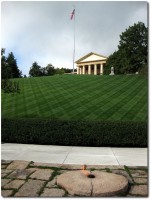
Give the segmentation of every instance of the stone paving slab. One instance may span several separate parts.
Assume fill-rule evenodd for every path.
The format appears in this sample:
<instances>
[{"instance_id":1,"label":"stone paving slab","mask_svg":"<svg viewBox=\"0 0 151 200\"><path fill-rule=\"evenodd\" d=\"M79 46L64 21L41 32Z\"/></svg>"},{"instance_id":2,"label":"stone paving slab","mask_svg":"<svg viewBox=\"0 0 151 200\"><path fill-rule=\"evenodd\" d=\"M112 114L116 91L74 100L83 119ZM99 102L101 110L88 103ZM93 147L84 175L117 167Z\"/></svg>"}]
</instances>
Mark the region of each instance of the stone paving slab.
<instances>
[{"instance_id":1,"label":"stone paving slab","mask_svg":"<svg viewBox=\"0 0 151 200\"><path fill-rule=\"evenodd\" d=\"M135 177L147 177L148 176L146 171L142 170L130 170L132 176Z\"/></svg>"},{"instance_id":2,"label":"stone paving slab","mask_svg":"<svg viewBox=\"0 0 151 200\"><path fill-rule=\"evenodd\" d=\"M10 178L15 179L13 178L20 179L25 179L32 173L36 171L36 169L31 169L33 168L29 169L18 169L14 171L8 176L6 177Z\"/></svg>"},{"instance_id":3,"label":"stone paving slab","mask_svg":"<svg viewBox=\"0 0 151 200\"><path fill-rule=\"evenodd\" d=\"M134 182L140 184L148 184L148 178L136 177L135 179L134 177Z\"/></svg>"},{"instance_id":4,"label":"stone paving slab","mask_svg":"<svg viewBox=\"0 0 151 200\"><path fill-rule=\"evenodd\" d=\"M38 169L29 177L32 179L38 179L45 180L49 180L49 179L51 176L53 172L53 170L49 169Z\"/></svg>"},{"instance_id":5,"label":"stone paving slab","mask_svg":"<svg viewBox=\"0 0 151 200\"><path fill-rule=\"evenodd\" d=\"M38 163L30 161L28 163L27 161L11 160L8 161L2 160L1 165L2 170L1 171L1 185L2 189L1 193L3 197L10 197L8 196L17 197L60 197L64 196L69 197L74 197L74 194L69 194L64 188L57 185L57 179L60 175L71 171L75 172L79 171L81 174L81 169L83 165L63 164L47 163L43 163L39 162ZM147 167L133 166L127 166L127 170L124 166L117 165L119 166L109 165L87 165L86 167L88 171L92 171L93 174L96 171L101 172L105 172L113 174L121 175L128 179L129 186L129 190L124 194L124 197L144 197L148 196L148 172ZM78 179L82 182L83 177ZM91 197L91 194L87 195ZM92 180L90 183L92 184ZM72 181L71 184L72 186ZM99 184L94 184L97 185ZM79 186L82 187L84 186Z\"/></svg>"},{"instance_id":6,"label":"stone paving slab","mask_svg":"<svg viewBox=\"0 0 151 200\"><path fill-rule=\"evenodd\" d=\"M18 189L26 182L22 180L14 180L10 182L3 187L6 189L12 189L13 188L14 189Z\"/></svg>"},{"instance_id":7,"label":"stone paving slab","mask_svg":"<svg viewBox=\"0 0 151 200\"><path fill-rule=\"evenodd\" d=\"M9 174L13 172L13 170L5 169L1 169L1 177L5 177Z\"/></svg>"},{"instance_id":8,"label":"stone paving slab","mask_svg":"<svg viewBox=\"0 0 151 200\"><path fill-rule=\"evenodd\" d=\"M29 179L21 188L15 195L15 197L35 197L39 196L38 193L43 185L44 185L45 182L44 181L36 180L31 180Z\"/></svg>"},{"instance_id":9,"label":"stone paving slab","mask_svg":"<svg viewBox=\"0 0 151 200\"><path fill-rule=\"evenodd\" d=\"M11 190L2 190L1 193L2 197L10 197L13 193L15 191Z\"/></svg>"},{"instance_id":10,"label":"stone paving slab","mask_svg":"<svg viewBox=\"0 0 151 200\"><path fill-rule=\"evenodd\" d=\"M7 165L3 165L2 163L1 168L2 169L6 169Z\"/></svg>"},{"instance_id":11,"label":"stone paving slab","mask_svg":"<svg viewBox=\"0 0 151 200\"><path fill-rule=\"evenodd\" d=\"M5 186L5 185L11 181L11 179L1 179L1 187Z\"/></svg>"},{"instance_id":12,"label":"stone paving slab","mask_svg":"<svg viewBox=\"0 0 151 200\"><path fill-rule=\"evenodd\" d=\"M45 188L43 194L42 192L41 197L63 197L65 195L65 191L61 189L56 188L52 188L52 189Z\"/></svg>"},{"instance_id":13,"label":"stone paving slab","mask_svg":"<svg viewBox=\"0 0 151 200\"><path fill-rule=\"evenodd\" d=\"M140 196L138 195L143 196L149 196L147 195L148 193L148 186L146 185L136 185L132 186L130 191L129 194L134 195Z\"/></svg>"},{"instance_id":14,"label":"stone paving slab","mask_svg":"<svg viewBox=\"0 0 151 200\"><path fill-rule=\"evenodd\" d=\"M27 168L27 167L29 163L30 162L24 161L16 161L18 160L14 161L6 168L9 169L23 169Z\"/></svg>"},{"instance_id":15,"label":"stone paving slab","mask_svg":"<svg viewBox=\"0 0 151 200\"><path fill-rule=\"evenodd\" d=\"M46 187L51 188L56 186L57 183L56 176L53 180L48 182L46 186Z\"/></svg>"}]
</instances>

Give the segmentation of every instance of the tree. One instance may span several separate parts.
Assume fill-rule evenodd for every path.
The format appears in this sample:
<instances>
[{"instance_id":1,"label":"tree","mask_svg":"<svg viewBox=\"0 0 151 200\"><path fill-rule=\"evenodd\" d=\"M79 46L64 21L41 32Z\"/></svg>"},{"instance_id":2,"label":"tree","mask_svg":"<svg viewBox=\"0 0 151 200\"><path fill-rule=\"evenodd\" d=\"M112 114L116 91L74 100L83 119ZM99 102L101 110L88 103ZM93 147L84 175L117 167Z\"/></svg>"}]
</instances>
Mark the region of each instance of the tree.
<instances>
[{"instance_id":1,"label":"tree","mask_svg":"<svg viewBox=\"0 0 151 200\"><path fill-rule=\"evenodd\" d=\"M64 68L60 68L63 69L65 73L70 73L74 70L72 69ZM76 70L75 68L74 72Z\"/></svg>"},{"instance_id":2,"label":"tree","mask_svg":"<svg viewBox=\"0 0 151 200\"><path fill-rule=\"evenodd\" d=\"M4 93L12 93L13 94L18 93L19 95L20 91L19 82L8 80L10 79L3 79L1 82L1 87Z\"/></svg>"},{"instance_id":3,"label":"tree","mask_svg":"<svg viewBox=\"0 0 151 200\"><path fill-rule=\"evenodd\" d=\"M64 69L62 67L61 69L57 68L55 73L61 75L65 73Z\"/></svg>"},{"instance_id":4,"label":"tree","mask_svg":"<svg viewBox=\"0 0 151 200\"><path fill-rule=\"evenodd\" d=\"M3 47L1 50L1 75L2 79L8 78L8 70L6 60L6 58L4 54L5 54L5 50Z\"/></svg>"},{"instance_id":5,"label":"tree","mask_svg":"<svg viewBox=\"0 0 151 200\"><path fill-rule=\"evenodd\" d=\"M114 67L114 70L115 74L122 74L126 73L126 67L129 66L129 61L125 56L124 51L115 51L113 54L108 57L105 69L104 68L104 73L106 74L110 74L111 70L111 67Z\"/></svg>"},{"instance_id":6,"label":"tree","mask_svg":"<svg viewBox=\"0 0 151 200\"><path fill-rule=\"evenodd\" d=\"M41 74L42 76L46 76L47 74L47 72L46 67L42 67L44 68L41 68Z\"/></svg>"},{"instance_id":7,"label":"tree","mask_svg":"<svg viewBox=\"0 0 151 200\"><path fill-rule=\"evenodd\" d=\"M9 53L8 57L5 57L5 50L3 47L1 50L1 72L2 76L1 83L1 89L2 89L4 93L10 93L14 94L16 93L20 93L20 91L19 82L17 82L13 80L8 80L11 78L17 78L21 77L22 72L18 69L17 62L12 52L10 53Z\"/></svg>"},{"instance_id":8,"label":"tree","mask_svg":"<svg viewBox=\"0 0 151 200\"><path fill-rule=\"evenodd\" d=\"M59 75L66 73L71 73L72 71L72 69L63 68L59 69L61 68L56 68L51 64L49 64L45 67L43 67L39 66L37 62L35 62L31 65L33 66L30 68L29 74L31 77L46 76L51 76L57 74L61 74Z\"/></svg>"},{"instance_id":9,"label":"tree","mask_svg":"<svg viewBox=\"0 0 151 200\"><path fill-rule=\"evenodd\" d=\"M119 45L118 47L120 51L124 51L125 55L125 56L129 61L129 65L131 66L126 66L126 70L129 72L134 72L138 71L138 69L142 68L146 63L147 65L148 49L148 30L142 22L137 23L139 24L133 24L135 25L128 28L130 29L126 29L126 31L120 35L120 39Z\"/></svg>"},{"instance_id":10,"label":"tree","mask_svg":"<svg viewBox=\"0 0 151 200\"><path fill-rule=\"evenodd\" d=\"M5 48L1 48L1 55L2 57L5 53Z\"/></svg>"},{"instance_id":11,"label":"tree","mask_svg":"<svg viewBox=\"0 0 151 200\"><path fill-rule=\"evenodd\" d=\"M9 54L7 58L4 54L5 54L5 50L3 47L1 50L1 65L2 79L17 78L21 77L22 72L18 69L17 62L12 52L10 53Z\"/></svg>"},{"instance_id":12,"label":"tree","mask_svg":"<svg viewBox=\"0 0 151 200\"><path fill-rule=\"evenodd\" d=\"M9 70L9 78L17 78L21 77L21 72L18 68L16 59L15 58L13 53L12 52L10 53L9 54L6 60L7 69L8 67Z\"/></svg>"},{"instance_id":13,"label":"tree","mask_svg":"<svg viewBox=\"0 0 151 200\"><path fill-rule=\"evenodd\" d=\"M42 75L41 66L39 66L37 62L34 62L32 65L31 69L30 67L29 75L33 77L43 76Z\"/></svg>"},{"instance_id":14,"label":"tree","mask_svg":"<svg viewBox=\"0 0 151 200\"><path fill-rule=\"evenodd\" d=\"M140 22L137 23L130 27L124 32L120 35L120 39L118 47L118 51L114 52L113 54L109 56L106 67L107 67L105 71L107 72L110 65L111 68L113 66L115 69L115 74L117 70L118 73L134 73L137 71L141 71L143 67L146 67L148 62L148 28L145 27L144 23Z\"/></svg>"},{"instance_id":15,"label":"tree","mask_svg":"<svg viewBox=\"0 0 151 200\"><path fill-rule=\"evenodd\" d=\"M54 75L55 73L55 69L53 65L52 64L48 64L46 67L46 71L48 76Z\"/></svg>"}]
</instances>

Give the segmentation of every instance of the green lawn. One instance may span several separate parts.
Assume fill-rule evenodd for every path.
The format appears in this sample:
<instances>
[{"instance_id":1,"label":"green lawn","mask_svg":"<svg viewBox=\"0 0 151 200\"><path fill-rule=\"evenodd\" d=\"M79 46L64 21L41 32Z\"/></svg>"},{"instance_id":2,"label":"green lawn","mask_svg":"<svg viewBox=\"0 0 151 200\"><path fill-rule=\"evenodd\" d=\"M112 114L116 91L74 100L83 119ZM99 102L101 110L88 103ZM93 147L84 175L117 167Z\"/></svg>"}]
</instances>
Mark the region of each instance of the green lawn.
<instances>
[{"instance_id":1,"label":"green lawn","mask_svg":"<svg viewBox=\"0 0 151 200\"><path fill-rule=\"evenodd\" d=\"M117 120L126 121L146 121L148 116L148 83L147 78L141 76L135 75L134 76L130 75L100 76L88 75L55 75L57 76L32 78L28 78L16 79L20 82L21 93L16 95L2 93L1 97L2 101L2 118L51 118L81 120L103 120L113 121Z\"/></svg>"}]
</instances>

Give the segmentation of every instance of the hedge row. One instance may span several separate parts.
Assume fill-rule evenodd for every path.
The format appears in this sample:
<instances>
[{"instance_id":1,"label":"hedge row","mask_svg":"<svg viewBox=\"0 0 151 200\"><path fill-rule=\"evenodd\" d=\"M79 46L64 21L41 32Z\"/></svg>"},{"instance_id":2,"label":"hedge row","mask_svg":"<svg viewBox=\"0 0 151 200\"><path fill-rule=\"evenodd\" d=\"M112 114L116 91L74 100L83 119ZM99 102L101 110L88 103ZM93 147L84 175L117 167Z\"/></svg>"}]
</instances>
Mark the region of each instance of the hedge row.
<instances>
[{"instance_id":1,"label":"hedge row","mask_svg":"<svg viewBox=\"0 0 151 200\"><path fill-rule=\"evenodd\" d=\"M1 129L2 133L2 142L11 143L37 144L54 145L62 145L85 146L96 146L100 147L104 146L117 147L147 147L147 133L148 131L147 122L107 122L73 121L52 120L36 119L2 119L2 125Z\"/></svg>"}]
</instances>

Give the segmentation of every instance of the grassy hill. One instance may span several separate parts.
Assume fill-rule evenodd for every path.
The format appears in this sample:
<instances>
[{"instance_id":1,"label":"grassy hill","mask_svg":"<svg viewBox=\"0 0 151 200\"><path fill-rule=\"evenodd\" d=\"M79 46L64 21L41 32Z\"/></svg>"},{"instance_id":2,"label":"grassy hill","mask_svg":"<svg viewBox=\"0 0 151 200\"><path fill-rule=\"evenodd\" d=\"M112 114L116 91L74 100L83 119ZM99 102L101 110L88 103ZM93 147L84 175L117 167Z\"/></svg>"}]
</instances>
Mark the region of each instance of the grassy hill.
<instances>
[{"instance_id":1,"label":"grassy hill","mask_svg":"<svg viewBox=\"0 0 151 200\"><path fill-rule=\"evenodd\" d=\"M55 75L57 76L32 78L28 78L16 79L20 82L21 93L16 95L2 93L1 100L2 98L2 118L48 118L76 120L113 121L146 121L148 112L148 84L147 79L141 76L123 75L108 76L80 75Z\"/></svg>"}]
</instances>

